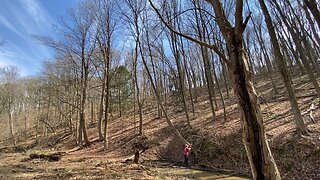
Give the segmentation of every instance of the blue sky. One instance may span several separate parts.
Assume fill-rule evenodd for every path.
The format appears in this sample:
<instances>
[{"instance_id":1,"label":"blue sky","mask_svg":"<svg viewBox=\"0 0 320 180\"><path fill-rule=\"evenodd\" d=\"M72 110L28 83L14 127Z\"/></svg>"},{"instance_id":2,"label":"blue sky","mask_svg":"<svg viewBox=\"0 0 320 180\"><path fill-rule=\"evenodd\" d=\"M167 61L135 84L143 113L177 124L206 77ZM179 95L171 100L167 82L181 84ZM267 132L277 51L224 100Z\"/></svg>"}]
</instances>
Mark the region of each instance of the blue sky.
<instances>
[{"instance_id":1,"label":"blue sky","mask_svg":"<svg viewBox=\"0 0 320 180\"><path fill-rule=\"evenodd\" d=\"M20 70L21 76L36 75L40 70L42 61L46 59L50 59L54 56L53 52L49 48L42 45L31 36L36 35L50 35L54 36L52 26L54 24L62 17L66 15L68 9L76 5L81 0L0 0L0 40L5 40L5 44L0 47L0 67L11 65L17 66Z\"/></svg>"}]
</instances>

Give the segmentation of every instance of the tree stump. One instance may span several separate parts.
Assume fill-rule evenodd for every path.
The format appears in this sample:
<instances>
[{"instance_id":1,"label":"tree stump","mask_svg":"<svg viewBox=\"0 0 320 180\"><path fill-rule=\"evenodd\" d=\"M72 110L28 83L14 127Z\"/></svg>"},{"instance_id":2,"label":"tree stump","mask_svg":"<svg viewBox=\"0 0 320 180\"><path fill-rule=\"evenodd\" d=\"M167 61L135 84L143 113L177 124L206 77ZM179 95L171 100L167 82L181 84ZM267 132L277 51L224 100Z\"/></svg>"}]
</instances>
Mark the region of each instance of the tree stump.
<instances>
[{"instance_id":1,"label":"tree stump","mask_svg":"<svg viewBox=\"0 0 320 180\"><path fill-rule=\"evenodd\" d=\"M137 164L139 163L139 158L140 154L139 150L136 150L134 157L134 161L133 162Z\"/></svg>"}]
</instances>

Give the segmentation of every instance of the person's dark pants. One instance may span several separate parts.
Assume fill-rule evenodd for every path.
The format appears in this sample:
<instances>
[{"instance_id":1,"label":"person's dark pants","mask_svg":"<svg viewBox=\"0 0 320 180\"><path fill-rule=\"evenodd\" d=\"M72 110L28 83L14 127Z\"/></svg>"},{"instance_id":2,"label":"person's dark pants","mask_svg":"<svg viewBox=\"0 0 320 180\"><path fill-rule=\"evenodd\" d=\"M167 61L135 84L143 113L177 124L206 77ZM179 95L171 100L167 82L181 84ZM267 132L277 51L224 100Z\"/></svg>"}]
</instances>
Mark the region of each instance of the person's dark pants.
<instances>
[{"instance_id":1,"label":"person's dark pants","mask_svg":"<svg viewBox=\"0 0 320 180\"><path fill-rule=\"evenodd\" d=\"M189 163L188 156L186 155L184 155L184 162L185 166L189 167Z\"/></svg>"}]
</instances>

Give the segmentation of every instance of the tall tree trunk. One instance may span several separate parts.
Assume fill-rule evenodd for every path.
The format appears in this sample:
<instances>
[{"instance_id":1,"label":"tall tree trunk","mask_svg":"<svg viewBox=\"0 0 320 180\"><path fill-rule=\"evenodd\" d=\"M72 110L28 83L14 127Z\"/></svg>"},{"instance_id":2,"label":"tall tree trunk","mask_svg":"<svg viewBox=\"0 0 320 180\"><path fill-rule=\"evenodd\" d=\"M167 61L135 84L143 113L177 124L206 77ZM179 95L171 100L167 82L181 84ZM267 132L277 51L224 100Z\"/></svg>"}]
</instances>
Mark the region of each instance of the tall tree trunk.
<instances>
[{"instance_id":1,"label":"tall tree trunk","mask_svg":"<svg viewBox=\"0 0 320 180\"><path fill-rule=\"evenodd\" d=\"M222 60L223 59L219 58L222 69L222 74L224 82L225 87L227 94L227 98L231 97L230 96L229 89L229 78L227 76L228 72L226 71L228 71L225 64Z\"/></svg>"},{"instance_id":2,"label":"tall tree trunk","mask_svg":"<svg viewBox=\"0 0 320 180\"><path fill-rule=\"evenodd\" d=\"M181 99L183 103L183 105L185 112L187 122L189 126L191 126L189 114L185 92L184 74L182 68L181 62L180 53L177 46L177 38L175 34L171 32L170 33L172 48L174 55L177 68L178 74L178 82L179 80L178 86Z\"/></svg>"},{"instance_id":3,"label":"tall tree trunk","mask_svg":"<svg viewBox=\"0 0 320 180\"><path fill-rule=\"evenodd\" d=\"M130 5L132 9L132 11L134 15L134 20L133 24L135 29L136 40L135 49L135 59L134 70L135 76L136 94L137 99L139 114L139 134L142 135L143 133L143 117L142 113L143 113L142 107L142 103L140 97L140 91L138 83L137 74L138 53L138 47L142 52L142 47L140 41L140 36L139 21L138 23L139 17L139 13L136 11L139 11L131 6L133 5ZM144 54L141 54L141 58L144 58L143 55Z\"/></svg>"},{"instance_id":4,"label":"tall tree trunk","mask_svg":"<svg viewBox=\"0 0 320 180\"><path fill-rule=\"evenodd\" d=\"M220 1L210 1L214 9L218 25L223 35L226 40L230 63L227 64L233 84L233 88L237 98L240 109L240 113L242 121L243 131L243 141L244 143L254 179L280 179L280 175L270 150L266 137L263 122L263 118L255 89L252 82L252 78L250 74L248 63L244 55L243 38L242 34L247 23L242 21L243 1L241 0L236 0L236 9L235 16L236 20L234 29L230 24L225 14ZM246 20L248 20L248 16Z\"/></svg>"},{"instance_id":5,"label":"tall tree trunk","mask_svg":"<svg viewBox=\"0 0 320 180\"><path fill-rule=\"evenodd\" d=\"M320 14L319 9L318 9L316 0L304 0L304 1L306 5L313 15L313 16L316 20L316 21L318 25L320 30Z\"/></svg>"},{"instance_id":6,"label":"tall tree trunk","mask_svg":"<svg viewBox=\"0 0 320 180\"><path fill-rule=\"evenodd\" d=\"M233 88L237 98L240 109L240 116L242 121L243 133L243 140L247 154L250 164L253 178L258 180L263 179L280 179L280 175L268 145L266 138L260 106L258 103L257 95L254 88L246 60L241 52L243 52L242 41L236 40L232 43L235 48L233 51L230 51L230 60L236 63L228 66L230 74L233 84Z\"/></svg>"},{"instance_id":7,"label":"tall tree trunk","mask_svg":"<svg viewBox=\"0 0 320 180\"><path fill-rule=\"evenodd\" d=\"M102 86L100 99L99 108L98 120L97 124L97 128L99 136L99 140L101 141L103 140L102 125L102 120L103 114L104 108L103 110L104 104L103 106L104 102L105 90L106 79L105 81L106 77L106 72L104 72L104 74Z\"/></svg>"},{"instance_id":8,"label":"tall tree trunk","mask_svg":"<svg viewBox=\"0 0 320 180\"><path fill-rule=\"evenodd\" d=\"M315 38L317 43L318 43L318 49L320 45L320 38L317 30L316 29L315 24L314 26L314 22L311 17L306 5L301 5L303 8L306 14L306 17L309 23L313 34ZM298 2L300 3L299 0Z\"/></svg>"},{"instance_id":9,"label":"tall tree trunk","mask_svg":"<svg viewBox=\"0 0 320 180\"><path fill-rule=\"evenodd\" d=\"M297 128L298 131L303 134L308 134L308 130L302 118L301 113L299 109L298 104L295 97L294 92L291 85L291 78L286 67L285 61L280 51L280 47L276 36L275 30L272 24L272 20L267 8L263 0L259 0L260 5L262 9L265 19L271 41L273 48L273 50L278 67L281 75L284 80L285 86L287 90L288 94L288 96L291 106L292 110L294 114L295 121Z\"/></svg>"},{"instance_id":10,"label":"tall tree trunk","mask_svg":"<svg viewBox=\"0 0 320 180\"><path fill-rule=\"evenodd\" d=\"M160 96L161 99L161 93L160 89L163 89L159 86L161 86L161 78L160 67L158 71L158 73L155 68L156 64L155 64L151 48L151 45L149 39L149 31L147 27L146 32L146 37L148 49L150 59L152 67L152 69L155 81L155 84ZM157 107L158 117L160 119L162 115L162 111L161 110L160 105L161 104L157 103ZM161 53L161 57L163 54L164 53Z\"/></svg>"},{"instance_id":11,"label":"tall tree trunk","mask_svg":"<svg viewBox=\"0 0 320 180\"><path fill-rule=\"evenodd\" d=\"M82 61L81 80L80 86L81 88L80 104L79 117L79 138L80 147L84 146L86 147L90 145L89 140L87 134L85 118L85 109L87 94L87 89L88 71L88 64L87 59L85 59L84 51L84 47L83 46L82 53Z\"/></svg>"},{"instance_id":12,"label":"tall tree trunk","mask_svg":"<svg viewBox=\"0 0 320 180\"><path fill-rule=\"evenodd\" d=\"M213 122L216 118L215 110L214 103L215 103L216 108L217 106L214 89L214 85L212 77L213 77L211 71L211 65L209 59L209 55L208 48L201 46L200 48L201 50L204 67L206 81L207 83L207 88L209 96L209 100L212 114L213 118L212 116ZM199 21L203 21L203 18L200 12L199 13L199 17L197 12L195 9L196 22L197 26L197 30L200 40L204 40L206 37L206 27ZM196 4L193 5L196 7Z\"/></svg>"},{"instance_id":13,"label":"tall tree trunk","mask_svg":"<svg viewBox=\"0 0 320 180\"><path fill-rule=\"evenodd\" d=\"M187 78L188 88L190 99L192 110L193 116L195 116L195 109L193 97L192 90L192 84L189 71L188 72L187 63L188 65L186 55L183 44L182 38L180 36L180 40L182 49L183 60L184 68L184 74L185 74Z\"/></svg>"},{"instance_id":14,"label":"tall tree trunk","mask_svg":"<svg viewBox=\"0 0 320 180\"><path fill-rule=\"evenodd\" d=\"M91 109L91 120L90 124L93 125L94 121L93 123L94 115L94 104L92 99L91 103L91 107L90 105Z\"/></svg>"},{"instance_id":15,"label":"tall tree trunk","mask_svg":"<svg viewBox=\"0 0 320 180\"><path fill-rule=\"evenodd\" d=\"M302 47L300 39L297 33L297 32L294 31L292 27L290 27L289 22L288 22L286 17L282 11L277 1L273 0L273 2L275 6L278 10L292 37L293 41L294 41L298 51L299 51L300 56L303 63L306 69L307 75L308 73L309 78L315 89L317 94L317 97L320 98L320 87L314 74L310 65L310 63L311 59L308 59L303 47Z\"/></svg>"},{"instance_id":16,"label":"tall tree trunk","mask_svg":"<svg viewBox=\"0 0 320 180\"><path fill-rule=\"evenodd\" d=\"M150 71L148 67L141 48L138 49L140 49L140 53L142 57L142 61L145 68L147 72L148 77L150 81L150 83L155 94L157 100L160 105L162 111L165 117L165 119L167 123L172 130L173 132L183 145L184 144L189 144L189 143L180 133L175 127L172 122L171 122L166 110L163 105L160 98L159 92L157 90L152 78ZM140 44L139 41L138 44Z\"/></svg>"},{"instance_id":17,"label":"tall tree trunk","mask_svg":"<svg viewBox=\"0 0 320 180\"><path fill-rule=\"evenodd\" d=\"M103 136L104 150L105 152L108 148L108 125L109 117L108 113L109 113L110 102L109 97L111 97L110 90L110 73L111 59L112 61L111 54L111 34L109 26L108 25L107 34L108 34L107 45L104 49L105 54L104 55L104 60L105 68L104 70L106 74L105 81L105 101L104 108L105 106L104 112L105 112L104 117L104 121Z\"/></svg>"},{"instance_id":18,"label":"tall tree trunk","mask_svg":"<svg viewBox=\"0 0 320 180\"><path fill-rule=\"evenodd\" d=\"M301 76L302 75L306 74L306 71L300 60L298 53L294 48L290 40L289 42L285 41L284 41L285 44L284 47L285 48L288 50L290 50L296 63L298 66L301 72ZM280 35L279 37L281 37Z\"/></svg>"},{"instance_id":19,"label":"tall tree trunk","mask_svg":"<svg viewBox=\"0 0 320 180\"><path fill-rule=\"evenodd\" d=\"M103 136L104 135L103 139L104 143L104 150L107 150L108 148L108 125L109 117L108 115L110 102L109 104L109 98L110 94L109 93L110 87L109 83L110 85L110 74L109 76L110 72L109 74L110 69L109 71L110 64L109 66L110 60L108 57L107 70L107 75L106 84L105 101L105 110L104 110L105 112L104 121L105 119L104 123L104 127L103 132L104 132Z\"/></svg>"},{"instance_id":20,"label":"tall tree trunk","mask_svg":"<svg viewBox=\"0 0 320 180\"><path fill-rule=\"evenodd\" d=\"M212 76L210 62L209 63L209 58L208 49L204 47L201 47L203 61L204 65L205 75L207 82L207 87L209 96L209 100L212 114L213 118L213 122L216 118L214 103L217 104L216 102L214 89Z\"/></svg>"},{"instance_id":21,"label":"tall tree trunk","mask_svg":"<svg viewBox=\"0 0 320 180\"><path fill-rule=\"evenodd\" d=\"M10 138L12 141L13 146L14 144L14 148L16 144L15 140L14 133L13 134L14 127L12 119L12 114L13 114L11 105L11 103L12 105L11 100L9 100L8 107L8 116L9 120L8 118L9 126Z\"/></svg>"},{"instance_id":22,"label":"tall tree trunk","mask_svg":"<svg viewBox=\"0 0 320 180\"><path fill-rule=\"evenodd\" d=\"M138 53L138 49L140 46L139 38L137 37L136 43L135 54L134 72L135 79L136 93L138 107L139 115L139 135L142 135L143 133L143 125L142 104L140 96L140 89L138 84L137 75L137 69Z\"/></svg>"},{"instance_id":23,"label":"tall tree trunk","mask_svg":"<svg viewBox=\"0 0 320 180\"><path fill-rule=\"evenodd\" d=\"M213 69L213 74L217 85L221 100L222 104L223 110L224 121L222 122L226 122L227 121L226 112L225 102L223 94L221 90L220 84L217 76L214 64L214 60L213 53L212 51L211 54L213 62L212 61Z\"/></svg>"},{"instance_id":24,"label":"tall tree trunk","mask_svg":"<svg viewBox=\"0 0 320 180\"><path fill-rule=\"evenodd\" d=\"M262 30L261 28L257 29L258 28L253 20L254 30L254 31L256 35L261 48L266 62L267 72L268 70L267 74L271 82L274 92L274 94L278 94L278 91L276 86L272 74L273 76L273 70L269 56L265 47L265 45L264 41L262 37Z\"/></svg>"},{"instance_id":25,"label":"tall tree trunk","mask_svg":"<svg viewBox=\"0 0 320 180\"><path fill-rule=\"evenodd\" d=\"M197 87L197 75L195 71L195 67L193 67L193 65L191 63L191 58L189 64L191 76L193 88L193 94L195 103L196 102L198 102L198 98L197 89L198 85Z\"/></svg>"}]
</instances>

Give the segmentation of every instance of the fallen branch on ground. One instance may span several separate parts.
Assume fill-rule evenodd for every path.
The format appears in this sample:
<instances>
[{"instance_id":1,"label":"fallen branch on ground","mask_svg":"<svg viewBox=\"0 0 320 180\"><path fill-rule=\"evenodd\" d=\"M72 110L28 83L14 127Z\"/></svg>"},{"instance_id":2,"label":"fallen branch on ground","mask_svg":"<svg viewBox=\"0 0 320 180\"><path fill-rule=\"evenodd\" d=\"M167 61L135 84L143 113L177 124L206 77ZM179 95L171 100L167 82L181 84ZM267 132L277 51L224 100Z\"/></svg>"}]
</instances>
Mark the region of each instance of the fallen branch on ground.
<instances>
[{"instance_id":1,"label":"fallen branch on ground","mask_svg":"<svg viewBox=\"0 0 320 180\"><path fill-rule=\"evenodd\" d=\"M317 122L313 116L314 111L316 108L314 104L315 103L311 103L310 108L306 111L301 114L304 115L308 114L308 115L313 123L316 123Z\"/></svg>"},{"instance_id":2,"label":"fallen branch on ground","mask_svg":"<svg viewBox=\"0 0 320 180\"><path fill-rule=\"evenodd\" d=\"M131 156L123 160L122 163L126 163L131 162L138 163L139 158L140 154L144 153L146 150L147 149L144 149L140 151L137 150L134 155Z\"/></svg>"},{"instance_id":3,"label":"fallen branch on ground","mask_svg":"<svg viewBox=\"0 0 320 180\"><path fill-rule=\"evenodd\" d=\"M64 152L56 152L52 153L32 153L29 155L30 159L45 159L49 161L59 161L61 158L63 153L64 154L66 153Z\"/></svg>"},{"instance_id":4,"label":"fallen branch on ground","mask_svg":"<svg viewBox=\"0 0 320 180\"><path fill-rule=\"evenodd\" d=\"M73 133L69 133L65 134L53 142L48 142L47 145L52 147L53 146L60 142L72 134Z\"/></svg>"}]
</instances>

